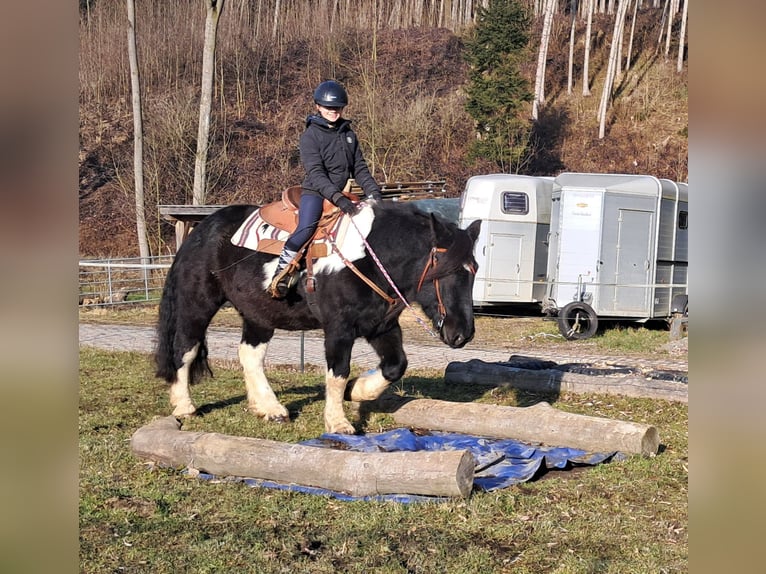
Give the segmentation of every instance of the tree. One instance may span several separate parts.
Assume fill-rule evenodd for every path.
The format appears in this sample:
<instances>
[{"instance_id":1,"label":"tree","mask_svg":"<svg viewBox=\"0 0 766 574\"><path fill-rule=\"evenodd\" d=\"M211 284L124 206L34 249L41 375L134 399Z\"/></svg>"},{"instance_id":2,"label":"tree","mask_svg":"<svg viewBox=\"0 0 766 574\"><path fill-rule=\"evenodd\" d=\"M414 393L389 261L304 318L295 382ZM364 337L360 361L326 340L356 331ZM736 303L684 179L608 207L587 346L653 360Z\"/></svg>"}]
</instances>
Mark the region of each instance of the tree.
<instances>
[{"instance_id":1,"label":"tree","mask_svg":"<svg viewBox=\"0 0 766 574\"><path fill-rule=\"evenodd\" d=\"M576 23L579 0L572 0L570 5L571 19L568 65L567 86L567 92L570 96L572 94L573 80L573 70L574 48L576 32Z\"/></svg>"},{"instance_id":2,"label":"tree","mask_svg":"<svg viewBox=\"0 0 766 574\"><path fill-rule=\"evenodd\" d=\"M631 24L631 28L629 40L628 45L628 51L626 59L626 70L630 68L633 43L637 13L638 3L639 5L639 0L633 0L633 4L634 8L632 16Z\"/></svg>"},{"instance_id":3,"label":"tree","mask_svg":"<svg viewBox=\"0 0 766 574\"><path fill-rule=\"evenodd\" d=\"M140 86L140 78L138 65L136 41L135 6L134 0L127 0L128 29L127 34L131 83L134 126L134 177L136 220L139 253L143 264L148 263L148 258L150 254L148 243L145 211L143 165L143 141L142 108Z\"/></svg>"},{"instance_id":4,"label":"tree","mask_svg":"<svg viewBox=\"0 0 766 574\"><path fill-rule=\"evenodd\" d=\"M685 37L688 14L688 4L689 0L684 0L684 4L682 16L681 28L679 36L679 45L677 63L677 71L678 73L682 72L683 68Z\"/></svg>"},{"instance_id":5,"label":"tree","mask_svg":"<svg viewBox=\"0 0 766 574\"><path fill-rule=\"evenodd\" d=\"M615 21L612 41L605 80L599 110L599 139L603 139L605 135L605 127L606 113L611 99L612 91L617 70L619 66L618 61L623 35L625 16L627 9L628 0L619 0Z\"/></svg>"},{"instance_id":6,"label":"tree","mask_svg":"<svg viewBox=\"0 0 766 574\"><path fill-rule=\"evenodd\" d=\"M557 0L546 0L544 7L544 18L538 55L538 59L535 83L535 92L532 109L532 118L538 120L538 110L545 100L545 93L544 89L545 81L545 73L548 49L554 12L556 8Z\"/></svg>"},{"instance_id":7,"label":"tree","mask_svg":"<svg viewBox=\"0 0 766 574\"><path fill-rule=\"evenodd\" d=\"M224 7L225 0L205 0L207 13L204 36L203 59L199 121L193 190L193 204L198 205L204 204L206 191L206 168L209 143L210 121L214 76L216 37L219 18Z\"/></svg>"},{"instance_id":8,"label":"tree","mask_svg":"<svg viewBox=\"0 0 766 574\"><path fill-rule=\"evenodd\" d=\"M532 98L528 83L520 72L520 64L525 54L529 39L530 18L523 4L518 0L490 0L486 7L480 7L477 14L476 24L467 37L465 56L470 66L466 109L475 122L478 138L472 143L471 156L487 158L494 162L504 171L520 164L527 153L530 129L529 121L521 116L521 111Z\"/></svg>"},{"instance_id":9,"label":"tree","mask_svg":"<svg viewBox=\"0 0 766 574\"><path fill-rule=\"evenodd\" d=\"M586 25L585 42L584 52L583 73L583 85L582 96L591 96L589 78L589 65L591 41L592 18L594 7L594 0L586 0L587 21Z\"/></svg>"}]
</instances>

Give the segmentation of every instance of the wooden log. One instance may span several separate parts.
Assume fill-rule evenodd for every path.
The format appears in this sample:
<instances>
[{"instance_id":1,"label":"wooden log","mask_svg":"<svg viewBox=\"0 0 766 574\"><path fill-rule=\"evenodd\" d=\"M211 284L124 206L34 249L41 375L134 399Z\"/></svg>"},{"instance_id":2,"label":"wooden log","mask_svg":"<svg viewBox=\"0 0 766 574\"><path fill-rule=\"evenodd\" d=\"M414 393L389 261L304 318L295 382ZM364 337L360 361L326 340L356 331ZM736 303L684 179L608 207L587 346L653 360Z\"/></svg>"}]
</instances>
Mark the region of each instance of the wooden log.
<instances>
[{"instance_id":1,"label":"wooden log","mask_svg":"<svg viewBox=\"0 0 766 574\"><path fill-rule=\"evenodd\" d=\"M632 375L619 377L593 376L566 372L554 369L530 370L497 363L486 362L478 359L472 359L465 362L450 362L445 370L444 381L450 383L464 383L511 387L536 392L555 392L594 393L617 395L632 397L655 398L684 403L688 403L688 385L680 382L649 379Z\"/></svg>"},{"instance_id":2,"label":"wooden log","mask_svg":"<svg viewBox=\"0 0 766 574\"><path fill-rule=\"evenodd\" d=\"M473 403L460 403L428 399L413 399L392 410L393 417L398 424L413 427L498 438L511 438L526 442L583 449L590 452L606 452L619 451L630 454L655 455L659 447L659 434L656 428L650 425L563 412L544 402L528 407L515 407Z\"/></svg>"},{"instance_id":3,"label":"wooden log","mask_svg":"<svg viewBox=\"0 0 766 574\"><path fill-rule=\"evenodd\" d=\"M189 467L220 476L238 476L329 489L360 497L387 494L410 494L466 498L470 495L473 485L474 463L473 455L467 450L457 451L432 451L365 453L306 446L262 439L225 435L217 433L182 431L180 422L173 416L158 419L137 430L131 438L131 448L137 457L176 467Z\"/></svg>"}]
</instances>

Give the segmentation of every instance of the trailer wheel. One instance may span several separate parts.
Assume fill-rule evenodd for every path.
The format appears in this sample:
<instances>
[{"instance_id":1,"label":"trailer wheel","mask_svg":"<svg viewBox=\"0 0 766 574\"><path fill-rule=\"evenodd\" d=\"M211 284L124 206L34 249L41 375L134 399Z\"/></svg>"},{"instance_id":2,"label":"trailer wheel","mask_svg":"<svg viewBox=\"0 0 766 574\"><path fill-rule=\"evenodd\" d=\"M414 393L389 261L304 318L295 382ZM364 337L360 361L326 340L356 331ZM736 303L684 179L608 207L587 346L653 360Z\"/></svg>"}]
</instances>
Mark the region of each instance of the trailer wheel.
<instances>
[{"instance_id":1,"label":"trailer wheel","mask_svg":"<svg viewBox=\"0 0 766 574\"><path fill-rule=\"evenodd\" d=\"M559 312L558 317L558 327L561 334L568 340L587 339L591 337L596 333L598 326L598 318L592 307L586 303L574 301L564 306Z\"/></svg>"}]
</instances>

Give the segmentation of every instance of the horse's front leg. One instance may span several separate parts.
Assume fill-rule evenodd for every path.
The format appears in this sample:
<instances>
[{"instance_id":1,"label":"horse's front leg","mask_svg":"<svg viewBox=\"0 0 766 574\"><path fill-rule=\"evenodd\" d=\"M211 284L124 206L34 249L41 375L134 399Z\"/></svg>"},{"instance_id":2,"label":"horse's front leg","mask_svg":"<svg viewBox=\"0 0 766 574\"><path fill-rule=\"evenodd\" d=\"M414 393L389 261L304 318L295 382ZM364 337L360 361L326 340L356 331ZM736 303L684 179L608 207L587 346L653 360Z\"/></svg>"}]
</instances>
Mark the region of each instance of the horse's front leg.
<instances>
[{"instance_id":1,"label":"horse's front leg","mask_svg":"<svg viewBox=\"0 0 766 574\"><path fill-rule=\"evenodd\" d=\"M248 410L268 421L279 422L285 422L289 420L289 414L287 410L278 400L269 383L265 374L265 358L269 340L273 335L273 329L262 329L246 321L243 326L243 336L238 351L239 360L243 368L248 402Z\"/></svg>"},{"instance_id":2,"label":"horse's front leg","mask_svg":"<svg viewBox=\"0 0 766 574\"><path fill-rule=\"evenodd\" d=\"M326 401L324 415L325 428L328 433L355 434L355 429L345 416L343 405L343 401L350 371L350 363L353 341L344 337L340 338L331 337L325 332L325 352L327 364L326 382Z\"/></svg>"},{"instance_id":3,"label":"horse's front leg","mask_svg":"<svg viewBox=\"0 0 766 574\"><path fill-rule=\"evenodd\" d=\"M381 396L391 383L400 380L406 370L408 362L403 349L401 328L397 324L393 329L377 337L368 339L369 344L376 352L380 358L380 363L377 369L366 372L349 382L347 395L350 400L355 402L372 401Z\"/></svg>"}]
</instances>

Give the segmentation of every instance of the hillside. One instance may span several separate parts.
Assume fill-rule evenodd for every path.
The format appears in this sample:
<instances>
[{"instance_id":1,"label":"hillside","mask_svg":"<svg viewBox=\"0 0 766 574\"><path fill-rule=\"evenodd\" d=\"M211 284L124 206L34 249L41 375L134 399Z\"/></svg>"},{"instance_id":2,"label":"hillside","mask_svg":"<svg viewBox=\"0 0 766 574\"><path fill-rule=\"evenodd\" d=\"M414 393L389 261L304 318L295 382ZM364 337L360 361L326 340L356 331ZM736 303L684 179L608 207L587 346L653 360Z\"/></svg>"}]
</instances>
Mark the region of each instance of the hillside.
<instances>
[{"instance_id":1,"label":"hillside","mask_svg":"<svg viewBox=\"0 0 766 574\"><path fill-rule=\"evenodd\" d=\"M495 165L468 160L467 146L474 136L471 119L465 111L463 86L467 79L461 37L444 28L410 28L378 31L373 43L369 35L348 33L339 40L331 60L324 45L310 39L279 47L279 53L263 54L252 77L222 67L223 82L216 89L213 150L209 166L212 185L207 204L260 203L274 199L282 188L302 180L296 145L307 113L311 112L311 89L318 79L332 75L346 84L352 101L345 115L352 119L379 181L445 178L450 196L457 196L470 175L497 172ZM528 164L516 168L517 173L555 175L563 171L644 173L686 182L688 175L687 73L676 74L675 63L656 53L658 15L653 8L638 12L631 69L620 77L605 139L599 141L597 116L612 21L608 16L594 19L591 97L581 96L582 40L576 45L574 94L567 95L568 21L555 22L547 69L547 100L535 129L535 154ZM131 256L137 254L132 185L133 127L128 95L123 91L92 98L81 85L80 116L80 256ZM197 88L183 76L172 86L153 85L146 88L144 119L148 224L154 253L169 253L173 227L157 218L156 204L190 203L197 116ZM534 38L522 70L533 87L537 52ZM314 69L306 63L319 58Z\"/></svg>"}]
</instances>

